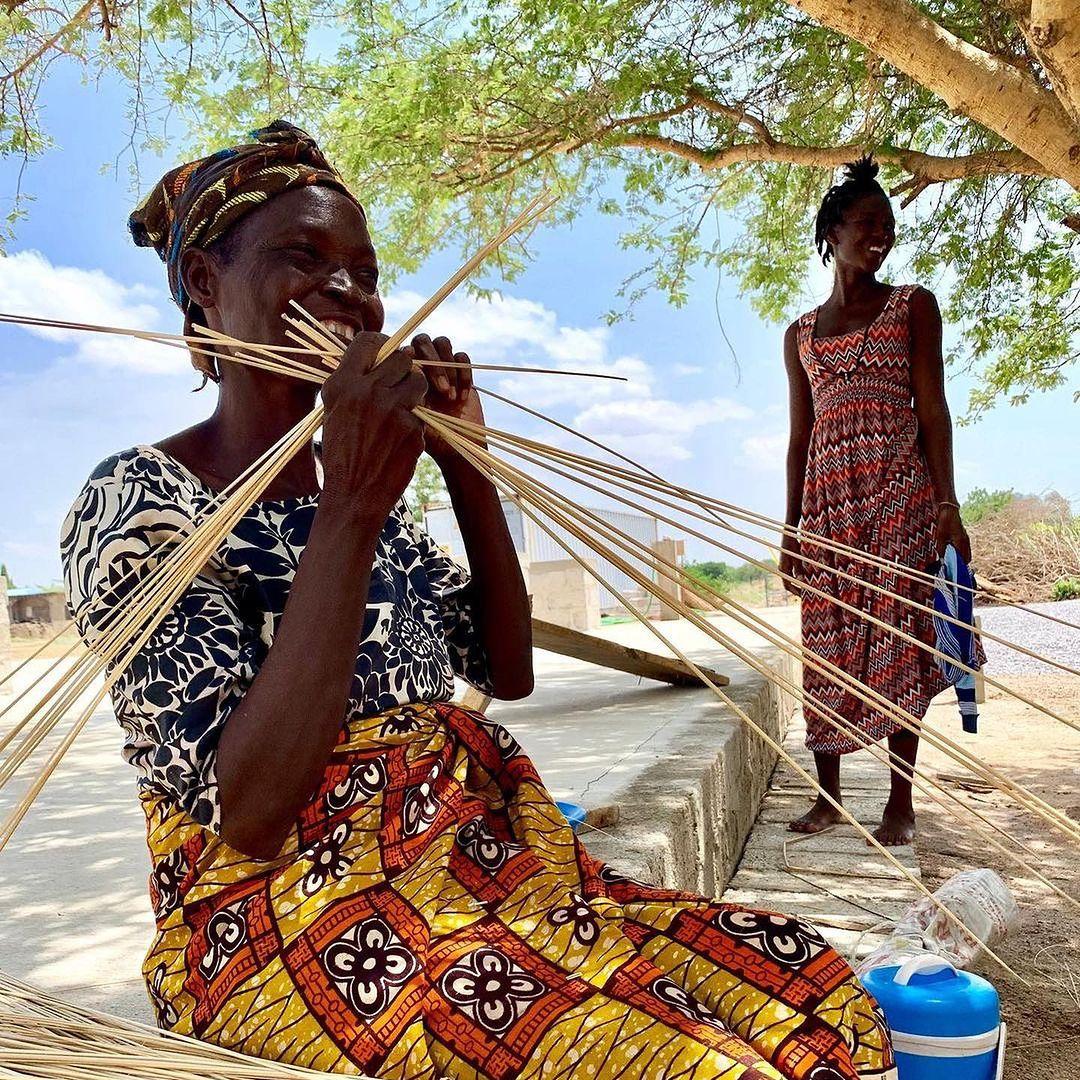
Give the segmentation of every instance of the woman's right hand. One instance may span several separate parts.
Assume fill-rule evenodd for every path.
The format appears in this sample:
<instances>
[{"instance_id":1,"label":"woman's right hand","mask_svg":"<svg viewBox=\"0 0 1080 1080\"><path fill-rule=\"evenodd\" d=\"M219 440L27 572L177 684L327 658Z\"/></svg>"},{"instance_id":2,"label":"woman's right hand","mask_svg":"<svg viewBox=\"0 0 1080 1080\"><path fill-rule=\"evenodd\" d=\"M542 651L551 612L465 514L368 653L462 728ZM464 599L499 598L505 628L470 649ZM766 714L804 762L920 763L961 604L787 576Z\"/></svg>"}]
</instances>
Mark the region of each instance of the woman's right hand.
<instances>
[{"instance_id":1,"label":"woman's right hand","mask_svg":"<svg viewBox=\"0 0 1080 1080\"><path fill-rule=\"evenodd\" d=\"M798 578L800 574L801 562L801 546L798 538L790 533L784 533L781 548L781 553L778 566L780 573L789 576L782 579L785 590L795 596L801 596L802 590L800 586L789 578Z\"/></svg>"},{"instance_id":2,"label":"woman's right hand","mask_svg":"<svg viewBox=\"0 0 1080 1080\"><path fill-rule=\"evenodd\" d=\"M361 508L380 524L388 517L410 481L424 446L423 421L411 410L423 400L429 386L422 372L414 367L412 349L397 350L376 367L375 360L387 337L378 333L358 332L347 348L338 368L328 377L321 392L325 408L323 449L324 501L343 500Z\"/></svg>"}]
</instances>

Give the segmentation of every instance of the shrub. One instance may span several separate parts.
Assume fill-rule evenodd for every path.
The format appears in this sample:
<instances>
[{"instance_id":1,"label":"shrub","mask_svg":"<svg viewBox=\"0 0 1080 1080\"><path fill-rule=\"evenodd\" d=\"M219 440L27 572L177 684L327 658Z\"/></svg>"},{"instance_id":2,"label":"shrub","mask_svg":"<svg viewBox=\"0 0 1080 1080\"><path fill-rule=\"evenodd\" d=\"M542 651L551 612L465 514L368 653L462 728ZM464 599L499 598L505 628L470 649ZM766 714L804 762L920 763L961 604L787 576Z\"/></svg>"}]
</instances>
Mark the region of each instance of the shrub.
<instances>
[{"instance_id":1,"label":"shrub","mask_svg":"<svg viewBox=\"0 0 1080 1080\"><path fill-rule=\"evenodd\" d=\"M1056 601L1080 599L1080 577L1062 577L1055 582L1052 591L1052 599Z\"/></svg>"},{"instance_id":2,"label":"shrub","mask_svg":"<svg viewBox=\"0 0 1080 1080\"><path fill-rule=\"evenodd\" d=\"M973 561L977 580L991 590L1015 601L1034 601L1067 598L1073 594L1059 595L1060 582L1080 581L1080 518L1074 517L1068 501L1056 492L1035 496L1011 493L976 491L965 502L965 507L972 504L976 511L968 524L973 550ZM1002 504L1000 500L1007 493L1010 499Z\"/></svg>"}]
</instances>

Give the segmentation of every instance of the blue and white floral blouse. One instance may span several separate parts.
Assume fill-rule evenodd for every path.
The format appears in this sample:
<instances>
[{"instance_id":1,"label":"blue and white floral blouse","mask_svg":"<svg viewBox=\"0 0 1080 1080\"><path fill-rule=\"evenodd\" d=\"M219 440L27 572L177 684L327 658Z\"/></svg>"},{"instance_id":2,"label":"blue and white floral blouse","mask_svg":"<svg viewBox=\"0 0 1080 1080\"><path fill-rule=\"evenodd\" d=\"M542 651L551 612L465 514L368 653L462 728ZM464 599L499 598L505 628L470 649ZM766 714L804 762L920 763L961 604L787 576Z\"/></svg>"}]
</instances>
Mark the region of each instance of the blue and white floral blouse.
<instances>
[{"instance_id":1,"label":"blue and white floral blouse","mask_svg":"<svg viewBox=\"0 0 1080 1080\"><path fill-rule=\"evenodd\" d=\"M250 508L111 690L114 710L125 735L124 758L139 770L139 783L173 797L198 823L218 831L221 814L214 766L221 729L255 677L273 641L318 506L317 496L258 502ZM491 692L487 659L472 630L469 575L438 549L401 502L389 518L379 538L369 589L367 609L346 716L372 715L403 704L451 699L455 672L482 691ZM107 459L95 470L69 512L62 530L61 548L69 606L80 633L91 648L100 636L102 619L139 576L131 572L205 511L214 493L169 455L153 446L139 446Z\"/></svg>"}]
</instances>

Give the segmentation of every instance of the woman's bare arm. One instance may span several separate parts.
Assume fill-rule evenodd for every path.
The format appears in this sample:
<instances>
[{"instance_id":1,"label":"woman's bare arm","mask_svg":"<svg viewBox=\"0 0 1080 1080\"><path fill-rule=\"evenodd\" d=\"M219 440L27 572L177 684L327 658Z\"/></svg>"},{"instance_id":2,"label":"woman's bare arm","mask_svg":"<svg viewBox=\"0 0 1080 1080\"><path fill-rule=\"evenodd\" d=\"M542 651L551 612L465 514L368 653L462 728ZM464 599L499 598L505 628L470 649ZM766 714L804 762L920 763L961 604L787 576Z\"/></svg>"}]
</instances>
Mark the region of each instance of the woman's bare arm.
<instances>
[{"instance_id":1,"label":"woman's bare arm","mask_svg":"<svg viewBox=\"0 0 1080 1080\"><path fill-rule=\"evenodd\" d=\"M952 420L945 393L942 348L942 321L936 299L927 289L919 288L912 293L910 309L912 384L915 411L918 419L920 442L938 503L937 534L938 554L943 553L946 545L952 543L965 562L971 559L970 541L961 521L954 480Z\"/></svg>"},{"instance_id":2,"label":"woman's bare arm","mask_svg":"<svg viewBox=\"0 0 1080 1080\"><path fill-rule=\"evenodd\" d=\"M399 352L371 371L375 353L385 339L381 334L358 335L325 387L324 490L276 637L256 678L223 727L216 762L223 838L234 848L259 859L276 857L300 810L318 784L342 726L366 611L369 584L377 540L388 516L407 485L424 444L421 423L411 410L422 398L428 386L407 355Z\"/></svg>"},{"instance_id":3,"label":"woman's bare arm","mask_svg":"<svg viewBox=\"0 0 1080 1080\"><path fill-rule=\"evenodd\" d=\"M786 466L787 492L785 523L794 529L801 522L806 468L814 418L813 400L809 381L798 354L798 323L794 322L786 331L784 341L784 359L789 385L789 413L790 431ZM795 537L785 534L779 566L782 573L799 576L801 566L799 542ZM790 582L784 581L785 588L797 594L799 589Z\"/></svg>"},{"instance_id":4,"label":"woman's bare arm","mask_svg":"<svg viewBox=\"0 0 1080 1080\"><path fill-rule=\"evenodd\" d=\"M426 448L442 472L463 537L472 578L470 590L476 635L486 654L494 692L501 699L525 698L533 689L531 614L521 569L496 487L443 438L429 429ZM482 426L485 418L473 381L469 357L465 352L454 352L448 338L419 335L413 341L418 355L433 365L426 369L431 386L426 402L427 408Z\"/></svg>"},{"instance_id":5,"label":"woman's bare arm","mask_svg":"<svg viewBox=\"0 0 1080 1080\"><path fill-rule=\"evenodd\" d=\"M533 690L531 614L519 562L496 489L493 484L459 456L440 463L466 548L472 581L470 585L477 636L488 658L493 690L501 700L527 697Z\"/></svg>"}]
</instances>

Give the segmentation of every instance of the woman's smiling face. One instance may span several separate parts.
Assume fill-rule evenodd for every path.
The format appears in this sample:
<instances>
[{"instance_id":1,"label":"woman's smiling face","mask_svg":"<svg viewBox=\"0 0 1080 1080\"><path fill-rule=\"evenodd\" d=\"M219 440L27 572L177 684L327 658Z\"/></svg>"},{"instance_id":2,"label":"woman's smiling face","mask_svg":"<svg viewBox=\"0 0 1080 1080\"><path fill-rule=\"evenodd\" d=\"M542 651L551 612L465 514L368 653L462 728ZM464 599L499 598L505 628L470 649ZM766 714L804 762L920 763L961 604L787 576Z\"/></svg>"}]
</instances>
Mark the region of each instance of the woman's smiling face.
<instances>
[{"instance_id":1,"label":"woman's smiling face","mask_svg":"<svg viewBox=\"0 0 1080 1080\"><path fill-rule=\"evenodd\" d=\"M353 200L329 186L309 186L281 194L247 216L209 252L194 249L186 254L183 269L189 293L216 329L243 340L271 344L292 345L282 314L295 314L289 302L297 302L346 343L359 330L381 332L384 322L384 308L378 292L378 264L363 212Z\"/></svg>"},{"instance_id":2,"label":"woman's smiling face","mask_svg":"<svg viewBox=\"0 0 1080 1080\"><path fill-rule=\"evenodd\" d=\"M833 259L837 263L870 273L877 273L895 242L895 219L888 198L873 191L856 200L844 212L842 221L831 228L828 235Z\"/></svg>"}]
</instances>

